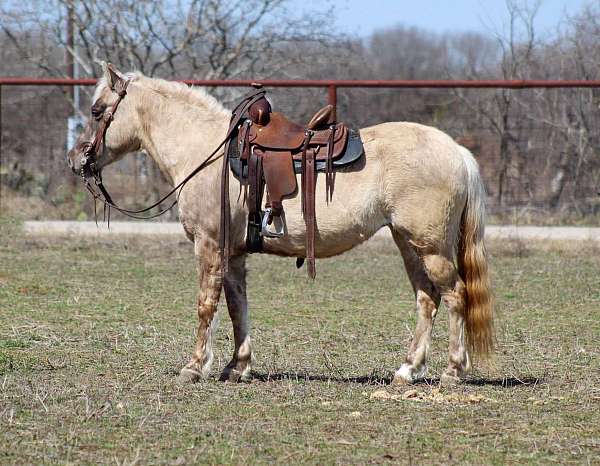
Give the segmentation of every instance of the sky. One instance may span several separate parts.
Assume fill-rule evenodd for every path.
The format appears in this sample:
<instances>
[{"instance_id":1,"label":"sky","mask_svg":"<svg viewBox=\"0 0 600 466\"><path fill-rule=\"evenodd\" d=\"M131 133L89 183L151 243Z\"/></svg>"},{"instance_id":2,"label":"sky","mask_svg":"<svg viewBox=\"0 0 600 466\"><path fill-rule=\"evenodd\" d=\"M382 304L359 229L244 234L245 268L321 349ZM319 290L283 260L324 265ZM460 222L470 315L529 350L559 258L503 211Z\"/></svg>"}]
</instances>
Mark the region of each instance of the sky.
<instances>
[{"instance_id":1,"label":"sky","mask_svg":"<svg viewBox=\"0 0 600 466\"><path fill-rule=\"evenodd\" d=\"M333 0L336 10L338 28L343 32L367 38L374 30L400 25L413 26L441 33L471 31L489 34L502 31L506 24L506 9L504 0ZM599 0L542 0L535 24L536 30L541 36L552 35L566 14L576 13L587 3L599 4ZM300 8L311 9L320 9L324 2L317 0L293 0ZM535 3L529 0L529 4Z\"/></svg>"}]
</instances>

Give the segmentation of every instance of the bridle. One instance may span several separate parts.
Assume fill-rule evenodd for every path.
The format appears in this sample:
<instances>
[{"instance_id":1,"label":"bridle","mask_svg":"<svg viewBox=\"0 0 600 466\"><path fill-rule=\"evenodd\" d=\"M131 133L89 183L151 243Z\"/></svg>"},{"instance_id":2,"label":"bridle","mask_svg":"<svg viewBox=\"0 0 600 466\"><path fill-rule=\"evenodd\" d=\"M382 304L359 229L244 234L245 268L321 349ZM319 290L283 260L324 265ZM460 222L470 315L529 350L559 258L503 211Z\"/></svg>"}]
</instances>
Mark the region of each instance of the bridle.
<instances>
[{"instance_id":1,"label":"bridle","mask_svg":"<svg viewBox=\"0 0 600 466\"><path fill-rule=\"evenodd\" d=\"M96 213L96 200L100 198L97 192L95 192L90 183L86 171L92 176L96 185L104 198L104 204L105 210L108 204L108 221L110 221L110 206L115 207L110 195L104 186L102 181L101 170L98 168L97 157L101 150L105 149L104 143L107 131L111 124L121 101L125 98L130 79L125 80L120 80L116 82L113 90L117 93L118 97L108 111L104 111L100 124L92 140L84 144L83 156L80 161L80 174L85 186L94 198L94 209Z\"/></svg>"},{"instance_id":2,"label":"bridle","mask_svg":"<svg viewBox=\"0 0 600 466\"><path fill-rule=\"evenodd\" d=\"M93 140L85 144L82 158L80 162L81 166L81 176L85 179L85 172L87 168L95 178L100 176L100 171L97 166L97 155L104 146L104 142L107 131L111 124L121 101L125 98L130 79L117 81L114 91L118 94L118 98L113 104L109 111L104 111L101 122L95 133Z\"/></svg>"},{"instance_id":3,"label":"bridle","mask_svg":"<svg viewBox=\"0 0 600 466\"><path fill-rule=\"evenodd\" d=\"M94 199L94 207L95 217L97 222L96 201L100 201L104 208L104 218L110 222L110 209L112 208L129 217L137 219L151 219L163 215L174 207L177 203L183 188L196 174L219 158L215 156L224 145L229 146L229 142L234 138L240 124L249 107L255 102L264 96L265 92L260 85L254 85L255 89L245 96L233 110L228 130L225 137L212 153L208 156L178 184L153 204L145 208L137 210L126 209L115 204L103 183L97 157L101 150L105 150L105 139L107 131L114 119L115 114L120 104L127 94L127 89L131 81L131 79L117 81L112 90L118 94L117 100L113 104L108 111L105 111L100 124L92 140L84 144L83 156L80 162L81 166L80 173L83 183ZM177 196L168 207L152 215L140 215L158 206L177 192ZM94 183L100 193L90 184L88 173L94 179ZM228 178L228 172L224 162L223 176ZM228 151L226 147L224 152L226 161Z\"/></svg>"}]
</instances>

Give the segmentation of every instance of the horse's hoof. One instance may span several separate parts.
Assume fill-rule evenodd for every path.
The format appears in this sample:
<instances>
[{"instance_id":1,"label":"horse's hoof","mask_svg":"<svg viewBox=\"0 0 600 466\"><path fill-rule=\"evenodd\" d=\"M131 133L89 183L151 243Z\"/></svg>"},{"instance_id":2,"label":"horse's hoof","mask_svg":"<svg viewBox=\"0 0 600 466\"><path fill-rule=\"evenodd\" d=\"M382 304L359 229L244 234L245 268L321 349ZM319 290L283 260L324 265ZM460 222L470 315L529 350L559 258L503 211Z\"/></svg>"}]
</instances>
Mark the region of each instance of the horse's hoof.
<instances>
[{"instance_id":1,"label":"horse's hoof","mask_svg":"<svg viewBox=\"0 0 600 466\"><path fill-rule=\"evenodd\" d=\"M238 382L249 382L251 379L250 369L246 368L245 370L241 371L235 368L226 368L222 373L219 380L225 382L237 383Z\"/></svg>"},{"instance_id":2,"label":"horse's hoof","mask_svg":"<svg viewBox=\"0 0 600 466\"><path fill-rule=\"evenodd\" d=\"M427 371L427 366L424 364L417 368L412 368L408 363L403 363L399 369L395 372L393 380L391 385L409 385L414 383L420 379L424 377Z\"/></svg>"},{"instance_id":3,"label":"horse's hoof","mask_svg":"<svg viewBox=\"0 0 600 466\"><path fill-rule=\"evenodd\" d=\"M412 384L413 382L412 380L408 380L402 376L396 373L391 383L391 385L396 386L404 386Z\"/></svg>"},{"instance_id":4,"label":"horse's hoof","mask_svg":"<svg viewBox=\"0 0 600 466\"><path fill-rule=\"evenodd\" d=\"M458 385L461 383L461 379L458 376L445 372L441 374L440 381L440 385L450 387Z\"/></svg>"},{"instance_id":5,"label":"horse's hoof","mask_svg":"<svg viewBox=\"0 0 600 466\"><path fill-rule=\"evenodd\" d=\"M241 375L237 370L233 369L225 369L221 374L219 378L219 381L224 382L228 382L235 383L239 381L241 377Z\"/></svg>"},{"instance_id":6,"label":"horse's hoof","mask_svg":"<svg viewBox=\"0 0 600 466\"><path fill-rule=\"evenodd\" d=\"M177 382L181 384L186 384L195 383L199 381L203 377L201 373L193 369L185 367L181 370L179 375L177 378Z\"/></svg>"}]
</instances>

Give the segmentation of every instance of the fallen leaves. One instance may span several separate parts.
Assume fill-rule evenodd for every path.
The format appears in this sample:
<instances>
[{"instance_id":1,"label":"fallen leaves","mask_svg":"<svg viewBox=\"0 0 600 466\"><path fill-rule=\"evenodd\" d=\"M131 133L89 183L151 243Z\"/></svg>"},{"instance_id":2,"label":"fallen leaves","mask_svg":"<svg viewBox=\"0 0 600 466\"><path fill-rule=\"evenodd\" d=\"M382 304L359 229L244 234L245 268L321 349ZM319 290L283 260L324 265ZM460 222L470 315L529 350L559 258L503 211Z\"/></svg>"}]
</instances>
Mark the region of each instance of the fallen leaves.
<instances>
[{"instance_id":1,"label":"fallen leaves","mask_svg":"<svg viewBox=\"0 0 600 466\"><path fill-rule=\"evenodd\" d=\"M556 401L564 401L566 397L562 396L553 396L543 399L537 399L533 397L529 397L526 402L528 402L534 406L539 406L548 404L549 402Z\"/></svg>"},{"instance_id":2,"label":"fallen leaves","mask_svg":"<svg viewBox=\"0 0 600 466\"><path fill-rule=\"evenodd\" d=\"M400 393L392 393L384 389L377 390L369 395L370 400L388 400L397 401L406 400L422 402L451 403L468 403L473 404L485 402L495 402L495 400L486 397L480 394L467 394L452 392L447 393L435 388L433 390L421 391L414 389L410 389Z\"/></svg>"},{"instance_id":3,"label":"fallen leaves","mask_svg":"<svg viewBox=\"0 0 600 466\"><path fill-rule=\"evenodd\" d=\"M396 393L391 393L386 390L378 390L374 392L370 395L370 399L387 400L405 400L413 398L418 398L420 393L416 390L412 389L400 394Z\"/></svg>"},{"instance_id":4,"label":"fallen leaves","mask_svg":"<svg viewBox=\"0 0 600 466\"><path fill-rule=\"evenodd\" d=\"M358 444L357 442L353 442L345 439L339 439L334 442L335 443L339 445L350 446L354 446Z\"/></svg>"},{"instance_id":5,"label":"fallen leaves","mask_svg":"<svg viewBox=\"0 0 600 466\"><path fill-rule=\"evenodd\" d=\"M393 395L385 390L378 390L370 394L370 399L382 400L395 399L399 399L399 395Z\"/></svg>"}]
</instances>

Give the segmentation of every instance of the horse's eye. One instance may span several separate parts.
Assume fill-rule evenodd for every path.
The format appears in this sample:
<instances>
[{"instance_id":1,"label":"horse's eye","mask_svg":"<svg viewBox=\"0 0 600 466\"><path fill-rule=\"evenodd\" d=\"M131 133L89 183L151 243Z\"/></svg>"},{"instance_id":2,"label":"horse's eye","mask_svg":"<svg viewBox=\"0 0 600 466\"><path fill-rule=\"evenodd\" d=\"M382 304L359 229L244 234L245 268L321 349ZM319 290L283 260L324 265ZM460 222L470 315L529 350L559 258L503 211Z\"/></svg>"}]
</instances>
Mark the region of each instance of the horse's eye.
<instances>
[{"instance_id":1,"label":"horse's eye","mask_svg":"<svg viewBox=\"0 0 600 466\"><path fill-rule=\"evenodd\" d=\"M99 120L102 116L106 108L106 104L101 104L95 103L91 108L91 113L93 118L97 120Z\"/></svg>"}]
</instances>

